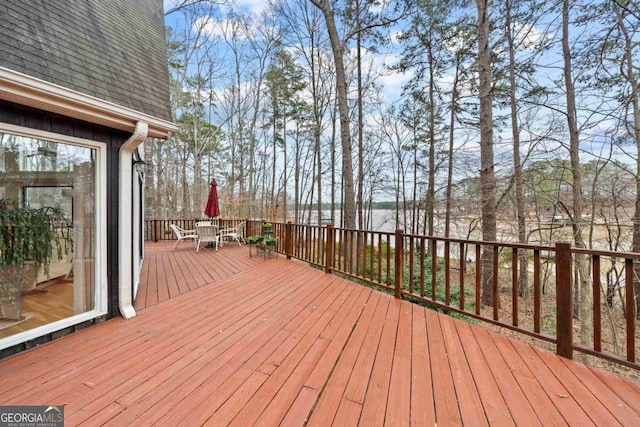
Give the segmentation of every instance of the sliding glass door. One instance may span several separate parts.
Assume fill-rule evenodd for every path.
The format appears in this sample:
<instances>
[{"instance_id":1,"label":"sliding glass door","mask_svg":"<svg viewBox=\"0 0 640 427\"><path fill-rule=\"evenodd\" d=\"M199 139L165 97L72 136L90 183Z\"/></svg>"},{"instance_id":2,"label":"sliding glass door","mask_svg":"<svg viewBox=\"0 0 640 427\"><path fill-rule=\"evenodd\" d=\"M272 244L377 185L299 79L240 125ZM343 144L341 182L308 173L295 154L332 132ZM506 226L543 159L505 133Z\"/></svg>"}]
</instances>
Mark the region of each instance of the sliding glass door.
<instances>
[{"instance_id":1,"label":"sliding glass door","mask_svg":"<svg viewBox=\"0 0 640 427\"><path fill-rule=\"evenodd\" d=\"M106 232L105 197L106 150L103 144L87 140L0 124L0 349L101 315L106 312L105 237ZM34 276L26 279L22 272L28 270Z\"/></svg>"}]
</instances>

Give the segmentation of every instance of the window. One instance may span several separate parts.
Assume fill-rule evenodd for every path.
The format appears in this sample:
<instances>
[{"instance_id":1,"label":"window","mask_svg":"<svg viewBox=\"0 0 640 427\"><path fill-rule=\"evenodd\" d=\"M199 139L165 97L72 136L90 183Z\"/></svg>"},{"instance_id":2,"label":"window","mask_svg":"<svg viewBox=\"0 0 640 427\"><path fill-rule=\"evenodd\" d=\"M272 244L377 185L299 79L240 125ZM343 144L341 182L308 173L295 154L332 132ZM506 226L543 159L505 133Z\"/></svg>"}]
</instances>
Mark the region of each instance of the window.
<instances>
[{"instance_id":1,"label":"window","mask_svg":"<svg viewBox=\"0 0 640 427\"><path fill-rule=\"evenodd\" d=\"M106 151L104 145L92 141L7 125L0 123L0 208L0 280L0 348L5 348L89 319L105 314L107 293L104 250L106 227L105 216L105 191ZM38 237L36 248L28 245L33 237ZM50 253L43 257L42 251Z\"/></svg>"}]
</instances>

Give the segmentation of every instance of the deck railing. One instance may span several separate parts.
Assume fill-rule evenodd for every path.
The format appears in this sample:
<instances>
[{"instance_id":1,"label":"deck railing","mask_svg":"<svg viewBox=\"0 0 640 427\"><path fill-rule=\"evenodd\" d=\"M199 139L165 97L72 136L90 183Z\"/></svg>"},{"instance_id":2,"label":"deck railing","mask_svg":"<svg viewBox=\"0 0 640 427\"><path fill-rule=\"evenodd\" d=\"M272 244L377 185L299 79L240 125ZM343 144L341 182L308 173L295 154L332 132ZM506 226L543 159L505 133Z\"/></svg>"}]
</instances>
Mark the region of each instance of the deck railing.
<instances>
[{"instance_id":1,"label":"deck railing","mask_svg":"<svg viewBox=\"0 0 640 427\"><path fill-rule=\"evenodd\" d=\"M398 298L405 298L462 316L487 322L555 344L557 354L572 359L574 350L635 369L640 369L636 354L636 295L633 282L640 254L573 248L570 243L558 242L554 246L530 245L502 242L489 242L407 234L400 230L394 232L366 231L324 226L273 222L273 235L276 239L275 251L306 262L329 273L338 274L368 285L373 285L392 293ZM168 225L174 223L185 228L192 228L196 220L147 221L146 228L149 240L172 240ZM482 305L483 270L489 266L492 300L490 305ZM586 264L590 275L582 280L579 296L574 288L576 260ZM245 220L247 224L246 235L261 235L261 221ZM520 265L523 253L526 254L526 286L522 286ZM220 226L234 226L243 220L219 220ZM490 254L488 266L482 259ZM579 333L574 338L574 327ZM624 325L621 331L617 324Z\"/></svg>"},{"instance_id":2,"label":"deck railing","mask_svg":"<svg viewBox=\"0 0 640 427\"><path fill-rule=\"evenodd\" d=\"M181 228L188 230L192 230L195 229L195 224L199 221L207 221L211 219L207 218L200 218L198 219L180 219L158 220L145 220L145 239L148 241L155 241L153 242L175 240L176 238L169 226L174 224ZM244 220L234 219L216 219L215 222L222 228L229 228L237 226L237 225Z\"/></svg>"}]
</instances>

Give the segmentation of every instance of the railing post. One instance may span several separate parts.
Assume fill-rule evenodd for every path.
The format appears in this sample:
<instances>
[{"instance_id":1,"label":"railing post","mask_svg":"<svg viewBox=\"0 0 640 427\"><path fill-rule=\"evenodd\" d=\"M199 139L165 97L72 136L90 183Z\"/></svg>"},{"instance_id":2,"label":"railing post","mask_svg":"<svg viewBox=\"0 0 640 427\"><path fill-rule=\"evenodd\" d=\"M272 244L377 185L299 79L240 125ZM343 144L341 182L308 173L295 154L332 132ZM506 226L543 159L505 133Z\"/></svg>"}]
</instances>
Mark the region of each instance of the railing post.
<instances>
[{"instance_id":1,"label":"railing post","mask_svg":"<svg viewBox=\"0 0 640 427\"><path fill-rule=\"evenodd\" d=\"M556 321L557 325L557 354L568 359L572 359L573 353L573 316L572 273L572 267L571 244L566 242L557 242L555 246L556 258L556 291L557 317Z\"/></svg>"},{"instance_id":2,"label":"railing post","mask_svg":"<svg viewBox=\"0 0 640 427\"><path fill-rule=\"evenodd\" d=\"M292 255L292 223L293 222L289 221L286 223L285 234L285 249L286 257L287 259L291 259Z\"/></svg>"},{"instance_id":3,"label":"railing post","mask_svg":"<svg viewBox=\"0 0 640 427\"><path fill-rule=\"evenodd\" d=\"M325 247L325 273L331 273L333 264L334 244L334 230L332 224L326 224L326 239L327 239Z\"/></svg>"},{"instance_id":4,"label":"railing post","mask_svg":"<svg viewBox=\"0 0 640 427\"><path fill-rule=\"evenodd\" d=\"M404 254L403 229L397 229L395 233L395 263L394 267L395 273L395 298L400 299L403 288L404 259Z\"/></svg>"},{"instance_id":5,"label":"railing post","mask_svg":"<svg viewBox=\"0 0 640 427\"><path fill-rule=\"evenodd\" d=\"M155 219L153 221L153 240L154 242L158 242L158 221L159 220Z\"/></svg>"}]
</instances>

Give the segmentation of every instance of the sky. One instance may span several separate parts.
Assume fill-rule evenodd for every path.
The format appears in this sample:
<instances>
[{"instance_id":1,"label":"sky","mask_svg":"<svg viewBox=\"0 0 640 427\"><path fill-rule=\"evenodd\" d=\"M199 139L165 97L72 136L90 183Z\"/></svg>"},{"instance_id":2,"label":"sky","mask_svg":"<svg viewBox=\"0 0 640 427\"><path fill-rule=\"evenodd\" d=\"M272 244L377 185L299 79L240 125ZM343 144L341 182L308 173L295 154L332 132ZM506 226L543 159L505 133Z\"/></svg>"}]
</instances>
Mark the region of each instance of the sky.
<instances>
[{"instance_id":1,"label":"sky","mask_svg":"<svg viewBox=\"0 0 640 427\"><path fill-rule=\"evenodd\" d=\"M411 73L401 73L389 70L388 67L395 64L399 60L399 56L393 52L393 43L386 51L382 51L378 53L368 53L366 60L372 62L373 70L380 70L379 76L375 81L383 90L383 97L389 103L394 103L399 99L402 92L403 85L408 82L411 77ZM255 16L259 16L268 6L267 1L257 0L231 0L228 5L220 6L221 16L224 16L232 10L239 11ZM220 34L224 26L224 22L214 22L213 20L205 25L213 34ZM178 12L165 17L165 23L169 26L174 26L178 20L182 17ZM175 6L181 0L164 0L165 12ZM223 45L219 47L223 50Z\"/></svg>"},{"instance_id":2,"label":"sky","mask_svg":"<svg viewBox=\"0 0 640 427\"><path fill-rule=\"evenodd\" d=\"M258 14L264 10L267 6L267 2L262 0L234 0L230 2L236 8L251 13ZM164 7L165 11L169 10L177 4L181 2L181 0L163 0ZM223 9L229 9L229 6L222 6Z\"/></svg>"},{"instance_id":3,"label":"sky","mask_svg":"<svg viewBox=\"0 0 640 427\"><path fill-rule=\"evenodd\" d=\"M370 53L365 57L365 61L372 61L373 68L379 71L376 81L377 85L382 88L382 95L387 104L396 104L401 97L403 87L411 77L411 75L390 71L387 66L397 63L399 56L394 49L393 42L390 47L386 48L386 52ZM268 2L255 0L234 0L229 3L233 6L226 5L221 7L221 12L219 16L225 16L231 9L256 16L263 12L268 7ZM500 131L496 132L495 139L498 159L503 150L505 169L510 167L509 151L510 131L506 126ZM532 45L541 41L545 37L554 39L554 35L542 36L537 27L530 27L520 26L526 42ZM182 14L176 13L166 17L167 25L174 26L177 20L182 18ZM465 152L478 152L478 145L461 140L460 144L465 144ZM446 74L441 77L441 84L445 87L451 83L453 79L452 74ZM165 11L174 6L177 0L164 0ZM210 26L211 33L219 33L224 25L219 24ZM585 146L586 150L596 153L600 152L602 147ZM546 59L547 64L559 61L561 64L561 59L550 57ZM607 129L593 129L592 132L606 133ZM493 114L497 115L508 112L495 110ZM606 127L607 123L601 122L599 127ZM504 141L504 150L500 149L501 141ZM223 51L225 46L221 43L218 47ZM402 28L394 28L395 35ZM559 73L560 67L549 67L556 69ZM543 149L543 153L548 150Z\"/></svg>"}]
</instances>

